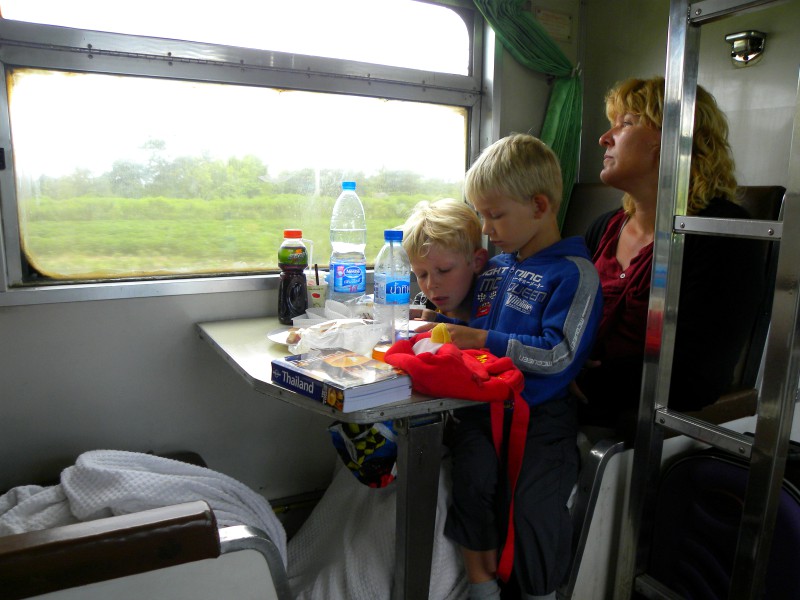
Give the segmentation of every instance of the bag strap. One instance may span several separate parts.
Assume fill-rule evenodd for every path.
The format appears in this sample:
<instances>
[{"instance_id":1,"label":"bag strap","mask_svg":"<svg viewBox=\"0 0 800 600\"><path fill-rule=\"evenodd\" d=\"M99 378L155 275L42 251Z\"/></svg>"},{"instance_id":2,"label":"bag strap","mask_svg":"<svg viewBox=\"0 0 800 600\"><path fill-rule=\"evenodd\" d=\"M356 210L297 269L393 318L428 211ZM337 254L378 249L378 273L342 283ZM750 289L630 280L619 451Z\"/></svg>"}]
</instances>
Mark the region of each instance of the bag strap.
<instances>
[{"instance_id":1,"label":"bag strap","mask_svg":"<svg viewBox=\"0 0 800 600\"><path fill-rule=\"evenodd\" d=\"M513 567L514 559L515 534L514 527L514 507L515 491L522 465L530 416L530 408L527 402L517 393L510 390L510 396L513 400L513 409L508 444L507 468L511 494L507 533L505 543L498 562L497 576L504 582L508 582ZM503 403L495 402L492 406L492 424L493 436L495 433L495 406L499 406L502 410ZM500 434L502 440L502 413L501 411L500 428Z\"/></svg>"}]
</instances>

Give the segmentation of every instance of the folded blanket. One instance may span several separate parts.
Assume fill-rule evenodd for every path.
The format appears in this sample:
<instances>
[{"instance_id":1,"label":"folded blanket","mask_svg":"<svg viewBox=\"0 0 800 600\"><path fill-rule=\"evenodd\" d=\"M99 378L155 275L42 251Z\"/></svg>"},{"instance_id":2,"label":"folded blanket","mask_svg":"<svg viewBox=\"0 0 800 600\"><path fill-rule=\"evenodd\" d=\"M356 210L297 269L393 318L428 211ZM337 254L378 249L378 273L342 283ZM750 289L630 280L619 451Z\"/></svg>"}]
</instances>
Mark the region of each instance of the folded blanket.
<instances>
[{"instance_id":1,"label":"folded blanket","mask_svg":"<svg viewBox=\"0 0 800 600\"><path fill-rule=\"evenodd\" d=\"M62 472L60 485L47 487L25 486L15 488L0 498L0 535L37 530L197 500L205 500L214 512L219 526L246 525L260 529L268 534L279 549L286 565L286 536L284 528L273 512L267 500L243 484L223 474L201 467L147 454L108 450L96 450L81 454L75 464Z\"/></svg>"}]
</instances>

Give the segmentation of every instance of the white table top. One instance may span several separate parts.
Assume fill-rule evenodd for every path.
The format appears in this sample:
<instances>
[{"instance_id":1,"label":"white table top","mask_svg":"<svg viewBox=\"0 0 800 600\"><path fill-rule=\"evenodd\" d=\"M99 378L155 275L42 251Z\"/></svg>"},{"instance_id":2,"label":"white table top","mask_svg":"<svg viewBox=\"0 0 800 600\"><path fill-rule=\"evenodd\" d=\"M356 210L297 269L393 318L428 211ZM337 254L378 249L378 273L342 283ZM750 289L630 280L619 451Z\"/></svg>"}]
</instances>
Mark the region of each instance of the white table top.
<instances>
[{"instance_id":1,"label":"white table top","mask_svg":"<svg viewBox=\"0 0 800 600\"><path fill-rule=\"evenodd\" d=\"M370 423L393 419L437 413L474 404L470 401L447 398L436 398L414 393L406 400L346 414L331 407L278 386L271 382L271 359L289 355L288 348L268 339L267 334L282 326L276 318L254 318L202 323L196 324L201 337L205 340L238 372L260 393L321 414L330 416L337 420L355 423Z\"/></svg>"}]
</instances>

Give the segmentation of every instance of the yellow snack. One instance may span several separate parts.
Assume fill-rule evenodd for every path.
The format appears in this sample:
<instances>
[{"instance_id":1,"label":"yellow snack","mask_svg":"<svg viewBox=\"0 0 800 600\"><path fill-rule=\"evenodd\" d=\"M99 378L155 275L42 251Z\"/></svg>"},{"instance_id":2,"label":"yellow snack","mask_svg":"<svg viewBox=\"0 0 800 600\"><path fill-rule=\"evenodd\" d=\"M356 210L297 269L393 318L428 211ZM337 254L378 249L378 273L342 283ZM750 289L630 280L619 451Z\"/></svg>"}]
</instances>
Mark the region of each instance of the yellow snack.
<instances>
[{"instance_id":1,"label":"yellow snack","mask_svg":"<svg viewBox=\"0 0 800 600\"><path fill-rule=\"evenodd\" d=\"M440 323L434 327L431 331L431 335L430 340L435 343L440 343L442 344L451 342L451 338L449 332L445 323Z\"/></svg>"}]
</instances>

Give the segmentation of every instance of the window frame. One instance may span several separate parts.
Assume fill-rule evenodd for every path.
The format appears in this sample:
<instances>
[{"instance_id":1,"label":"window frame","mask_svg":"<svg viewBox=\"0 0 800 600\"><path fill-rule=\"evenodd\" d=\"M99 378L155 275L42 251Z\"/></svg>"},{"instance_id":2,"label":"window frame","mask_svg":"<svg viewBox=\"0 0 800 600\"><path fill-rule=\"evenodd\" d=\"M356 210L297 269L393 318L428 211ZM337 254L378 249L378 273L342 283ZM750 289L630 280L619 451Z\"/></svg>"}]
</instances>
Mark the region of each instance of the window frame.
<instances>
[{"instance_id":1,"label":"window frame","mask_svg":"<svg viewBox=\"0 0 800 600\"><path fill-rule=\"evenodd\" d=\"M479 145L482 93L483 18L468 0L450 0L430 3L447 6L462 15L470 33L471 49L469 76L229 46L78 29L0 19L0 65L5 76L9 68L32 68L266 87L427 102L465 107L468 111L468 159L472 157ZM6 75L0 90L0 148L4 152L5 168L0 171L0 306L74 301L278 289L277 274L202 276L186 278L40 284L26 282L27 262L21 249Z\"/></svg>"}]
</instances>

